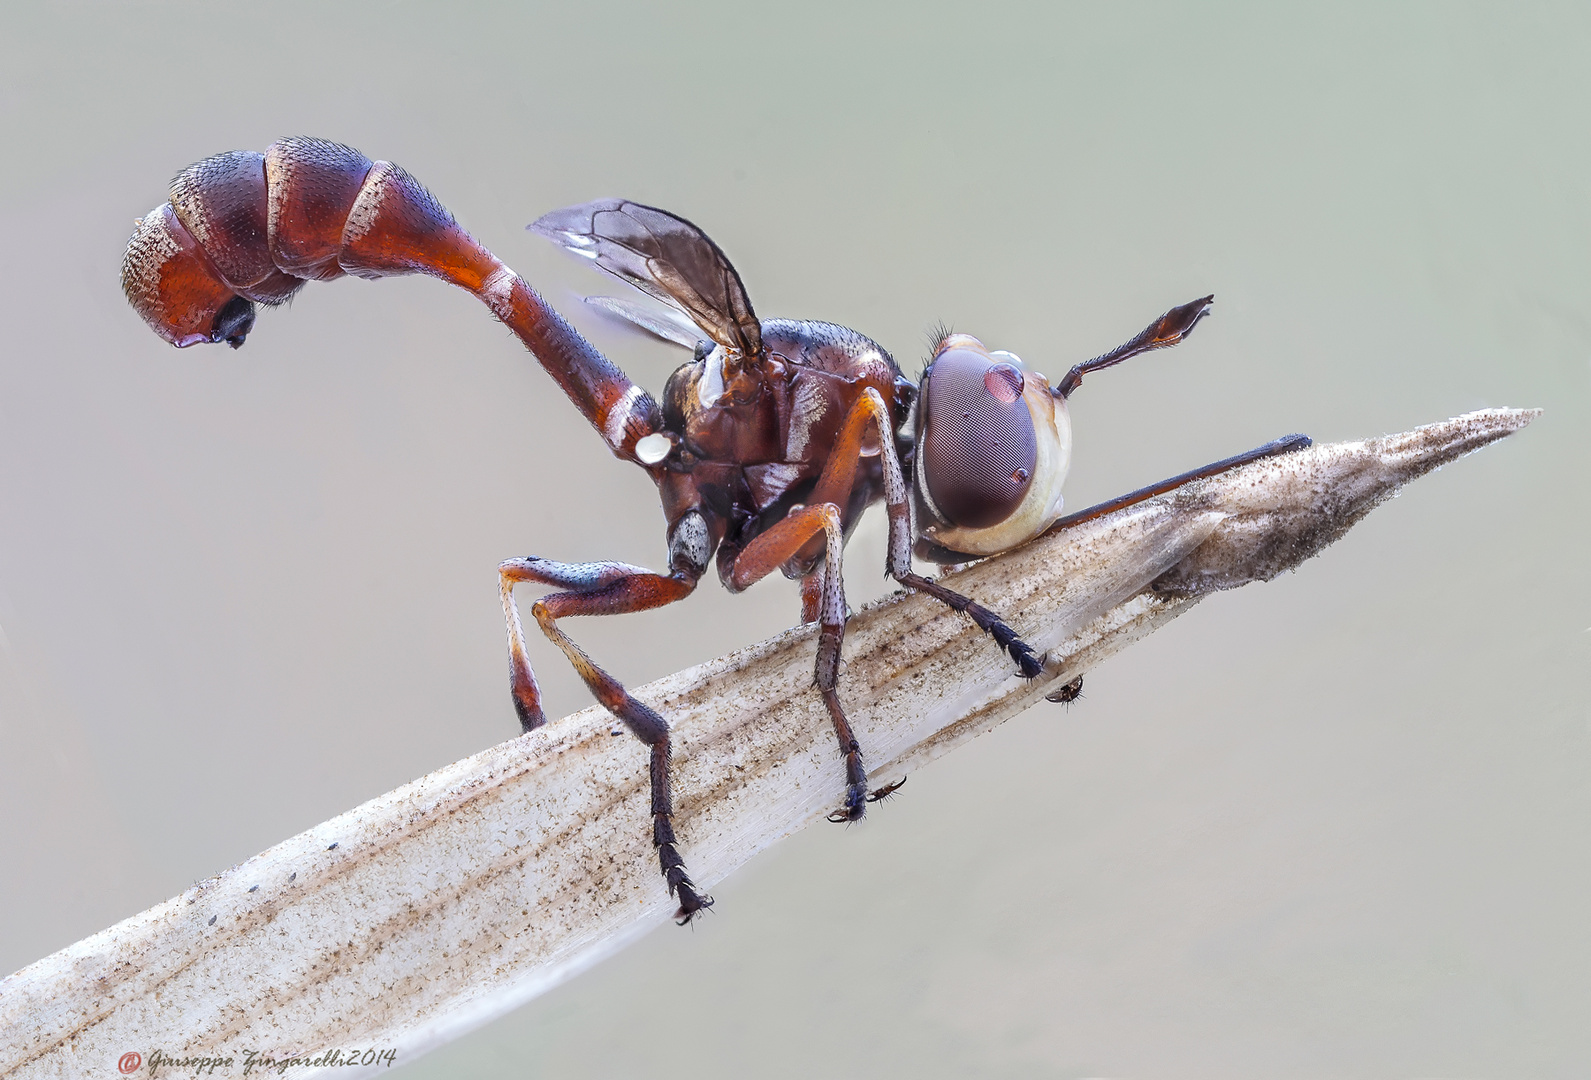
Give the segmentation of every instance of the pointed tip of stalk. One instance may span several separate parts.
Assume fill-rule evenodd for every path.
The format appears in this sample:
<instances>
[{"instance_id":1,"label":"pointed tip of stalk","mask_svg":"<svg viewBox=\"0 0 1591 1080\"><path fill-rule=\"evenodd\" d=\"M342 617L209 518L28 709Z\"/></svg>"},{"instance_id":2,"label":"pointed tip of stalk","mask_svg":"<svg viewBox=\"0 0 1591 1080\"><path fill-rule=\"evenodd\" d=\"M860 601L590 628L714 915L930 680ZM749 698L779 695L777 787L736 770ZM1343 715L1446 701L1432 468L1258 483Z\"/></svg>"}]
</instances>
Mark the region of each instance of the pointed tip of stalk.
<instances>
[{"instance_id":1,"label":"pointed tip of stalk","mask_svg":"<svg viewBox=\"0 0 1591 1080\"><path fill-rule=\"evenodd\" d=\"M1260 461L1184 488L1168 498L1189 504L1190 509L1207 505L1228 515L1207 541L1153 583L1156 594L1186 599L1273 578L1316 555L1408 482L1524 428L1542 414L1542 409L1495 408L1473 412L1397 434L1357 441L1319 445Z\"/></svg>"},{"instance_id":2,"label":"pointed tip of stalk","mask_svg":"<svg viewBox=\"0 0 1591 1080\"><path fill-rule=\"evenodd\" d=\"M1529 425L1543 413L1542 409L1493 408L1469 413L1402 433L1364 441L1368 445L1376 446L1389 467L1401 467L1405 474L1403 482L1484 447Z\"/></svg>"}]
</instances>

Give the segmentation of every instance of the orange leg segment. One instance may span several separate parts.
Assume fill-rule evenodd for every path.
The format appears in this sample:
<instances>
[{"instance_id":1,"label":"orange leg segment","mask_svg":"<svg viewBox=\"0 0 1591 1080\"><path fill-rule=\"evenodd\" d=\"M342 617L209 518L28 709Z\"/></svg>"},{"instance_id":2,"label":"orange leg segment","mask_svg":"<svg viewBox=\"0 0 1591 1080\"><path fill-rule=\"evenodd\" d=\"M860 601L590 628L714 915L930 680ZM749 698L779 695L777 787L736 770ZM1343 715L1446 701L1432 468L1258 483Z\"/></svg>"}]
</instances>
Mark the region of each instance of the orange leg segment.
<instances>
[{"instance_id":1,"label":"orange leg segment","mask_svg":"<svg viewBox=\"0 0 1591 1080\"><path fill-rule=\"evenodd\" d=\"M911 523L904 482L894 450L891 416L881 396L869 387L857 400L847 415L817 483L808 497L809 504L831 503L843 507L849 499L862 455L863 440L871 429L879 441L880 452L885 458L885 501L890 520L890 574L910 570ZM816 546L809 544L798 556L803 563L817 554Z\"/></svg>"}]
</instances>

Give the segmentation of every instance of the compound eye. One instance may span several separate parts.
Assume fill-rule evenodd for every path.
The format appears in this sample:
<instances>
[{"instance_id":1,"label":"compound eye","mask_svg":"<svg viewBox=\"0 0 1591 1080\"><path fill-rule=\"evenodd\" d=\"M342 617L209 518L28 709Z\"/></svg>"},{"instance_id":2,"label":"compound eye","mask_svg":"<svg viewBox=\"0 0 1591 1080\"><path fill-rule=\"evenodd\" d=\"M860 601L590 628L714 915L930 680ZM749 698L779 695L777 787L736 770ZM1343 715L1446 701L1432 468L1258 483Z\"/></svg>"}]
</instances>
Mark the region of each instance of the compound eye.
<instances>
[{"instance_id":1,"label":"compound eye","mask_svg":"<svg viewBox=\"0 0 1591 1080\"><path fill-rule=\"evenodd\" d=\"M970 348L951 348L937 357L923 380L921 406L925 417L919 449L919 463L928 494L939 514L955 527L986 528L1006 520L1020 506L1029 489L1037 463L1037 441L1032 416L1022 396L1023 371L1008 362L994 363L986 353Z\"/></svg>"}]
</instances>

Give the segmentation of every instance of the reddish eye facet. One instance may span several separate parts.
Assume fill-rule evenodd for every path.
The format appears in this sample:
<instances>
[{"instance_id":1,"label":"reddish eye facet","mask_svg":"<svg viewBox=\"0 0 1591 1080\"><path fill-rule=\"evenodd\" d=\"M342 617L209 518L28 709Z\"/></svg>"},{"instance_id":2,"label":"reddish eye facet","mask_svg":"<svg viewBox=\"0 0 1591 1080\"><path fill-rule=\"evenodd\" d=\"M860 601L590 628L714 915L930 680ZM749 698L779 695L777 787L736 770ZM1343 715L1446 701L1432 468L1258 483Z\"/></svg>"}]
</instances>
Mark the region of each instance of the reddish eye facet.
<instances>
[{"instance_id":1,"label":"reddish eye facet","mask_svg":"<svg viewBox=\"0 0 1591 1080\"><path fill-rule=\"evenodd\" d=\"M923 378L920 407L925 414L917 460L928 494L938 512L953 526L984 529L1006 520L1018 507L1027 493L1037 462L1037 442L1032 417L1022 397L1023 372L1009 363L993 363L982 351L969 348L951 348L938 357Z\"/></svg>"}]
</instances>

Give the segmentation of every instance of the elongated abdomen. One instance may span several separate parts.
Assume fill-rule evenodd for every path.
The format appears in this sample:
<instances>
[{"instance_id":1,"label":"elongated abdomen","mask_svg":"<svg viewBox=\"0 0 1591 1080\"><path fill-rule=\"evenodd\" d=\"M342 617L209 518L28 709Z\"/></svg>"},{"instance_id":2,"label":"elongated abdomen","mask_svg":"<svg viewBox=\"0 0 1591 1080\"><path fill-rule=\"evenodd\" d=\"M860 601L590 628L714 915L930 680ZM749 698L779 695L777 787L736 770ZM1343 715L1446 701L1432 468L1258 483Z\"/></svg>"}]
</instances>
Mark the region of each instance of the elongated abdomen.
<instances>
[{"instance_id":1,"label":"elongated abdomen","mask_svg":"<svg viewBox=\"0 0 1591 1080\"><path fill-rule=\"evenodd\" d=\"M417 180L391 162L372 161L350 147L321 139L291 138L276 141L263 153L236 151L208 158L184 169L172 182L170 200L141 218L125 253L122 270L123 288L132 306L160 336L180 347L206 342L241 345L254 322L254 304L281 304L307 280L326 280L348 273L368 278L422 271L478 292L501 263L471 238Z\"/></svg>"},{"instance_id":2,"label":"elongated abdomen","mask_svg":"<svg viewBox=\"0 0 1591 1080\"><path fill-rule=\"evenodd\" d=\"M524 281L460 227L448 210L405 170L387 161L372 161L350 147L321 139L289 138L274 142L263 154L237 151L206 159L184 169L171 184L171 199L140 219L123 259L122 280L127 299L157 334L178 347L222 341L238 348L253 327L256 304L281 304L307 280L323 280L349 274L369 278L423 272L470 291L523 342L618 456L652 468L656 461L636 457L635 444L661 427L657 403L579 334Z\"/></svg>"}]
</instances>

